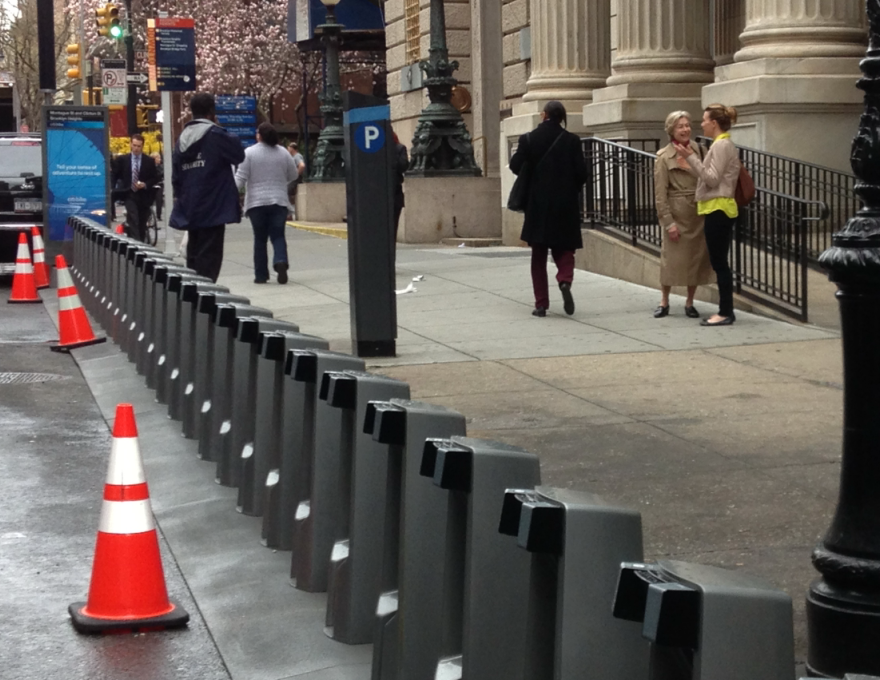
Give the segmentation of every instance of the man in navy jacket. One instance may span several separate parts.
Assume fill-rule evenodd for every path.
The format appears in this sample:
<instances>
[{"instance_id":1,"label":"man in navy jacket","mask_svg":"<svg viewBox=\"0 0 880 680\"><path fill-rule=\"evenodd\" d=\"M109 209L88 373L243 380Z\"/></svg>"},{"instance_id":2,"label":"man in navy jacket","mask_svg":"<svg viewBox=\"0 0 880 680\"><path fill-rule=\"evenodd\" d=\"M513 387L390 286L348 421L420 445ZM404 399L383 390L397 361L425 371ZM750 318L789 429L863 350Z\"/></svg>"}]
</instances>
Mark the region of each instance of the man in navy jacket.
<instances>
[{"instance_id":1,"label":"man in navy jacket","mask_svg":"<svg viewBox=\"0 0 880 680\"><path fill-rule=\"evenodd\" d=\"M213 95L206 93L195 94L190 103L192 119L183 129L173 154L172 183L174 191L174 204L169 221L171 228L188 231L187 266L216 282L221 268L226 224L241 222L241 210L238 192L234 179L234 167L244 160L244 150L238 137L214 123L215 103Z\"/></svg>"}]
</instances>

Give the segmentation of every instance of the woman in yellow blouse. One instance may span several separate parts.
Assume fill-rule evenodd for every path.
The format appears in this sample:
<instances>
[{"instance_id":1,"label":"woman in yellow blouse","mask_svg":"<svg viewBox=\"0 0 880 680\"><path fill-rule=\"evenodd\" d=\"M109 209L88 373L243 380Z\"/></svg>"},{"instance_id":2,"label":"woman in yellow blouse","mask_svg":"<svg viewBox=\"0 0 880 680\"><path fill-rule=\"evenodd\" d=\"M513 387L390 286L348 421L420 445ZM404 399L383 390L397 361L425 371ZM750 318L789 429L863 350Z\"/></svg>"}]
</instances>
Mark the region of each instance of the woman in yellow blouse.
<instances>
[{"instance_id":1,"label":"woman in yellow blouse","mask_svg":"<svg viewBox=\"0 0 880 680\"><path fill-rule=\"evenodd\" d=\"M706 108L703 115L702 125L703 133L714 141L702 162L690 147L681 146L676 149L678 155L699 177L696 192L698 214L705 216L704 232L711 264L716 274L720 300L718 313L700 323L704 326L724 326L733 324L736 320L733 308L733 279L729 261L729 252L738 209L734 196L741 166L737 150L730 138L729 129L736 121L737 116L735 108L714 104Z\"/></svg>"}]
</instances>

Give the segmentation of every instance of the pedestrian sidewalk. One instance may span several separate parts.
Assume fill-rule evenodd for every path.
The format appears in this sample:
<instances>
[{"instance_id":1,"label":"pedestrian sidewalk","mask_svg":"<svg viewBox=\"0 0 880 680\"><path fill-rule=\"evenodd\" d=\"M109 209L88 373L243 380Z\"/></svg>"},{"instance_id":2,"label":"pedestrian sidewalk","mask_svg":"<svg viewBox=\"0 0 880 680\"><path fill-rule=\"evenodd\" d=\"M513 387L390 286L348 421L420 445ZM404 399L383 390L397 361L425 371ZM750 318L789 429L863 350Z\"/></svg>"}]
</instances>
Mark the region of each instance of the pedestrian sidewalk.
<instances>
[{"instance_id":1,"label":"pedestrian sidewalk","mask_svg":"<svg viewBox=\"0 0 880 680\"><path fill-rule=\"evenodd\" d=\"M670 316L660 321L650 316L658 300L657 291L577 269L573 290L578 309L571 319L563 314L558 290L548 317L541 319L530 316L533 305L529 275L529 250L514 247L460 248L437 246L399 246L397 252L397 288L404 291L411 282L414 292L398 295L398 357L369 361L373 365L390 365L681 350L833 338L837 334L815 327L785 323L739 311L737 324L729 328L707 329L683 315L683 299L674 300ZM228 228L225 259L219 282L251 298L257 304L274 310L276 317L298 322L305 332L326 337L336 351L351 351L348 297L347 242L293 229L288 230L291 282L286 286L253 284L250 229L243 225ZM699 307L707 314L714 310L705 303Z\"/></svg>"}]
</instances>

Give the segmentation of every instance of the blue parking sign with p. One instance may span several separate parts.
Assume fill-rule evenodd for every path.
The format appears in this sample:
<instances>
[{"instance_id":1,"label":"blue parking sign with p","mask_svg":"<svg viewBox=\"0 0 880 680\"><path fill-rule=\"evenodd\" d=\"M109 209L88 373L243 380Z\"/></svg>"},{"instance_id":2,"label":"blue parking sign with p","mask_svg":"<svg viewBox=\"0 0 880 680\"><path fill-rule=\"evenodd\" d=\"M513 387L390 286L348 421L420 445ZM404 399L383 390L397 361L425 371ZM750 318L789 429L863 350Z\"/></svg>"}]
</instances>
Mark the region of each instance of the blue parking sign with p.
<instances>
[{"instance_id":1,"label":"blue parking sign with p","mask_svg":"<svg viewBox=\"0 0 880 680\"><path fill-rule=\"evenodd\" d=\"M385 144L385 132L381 123L377 122L366 122L358 127L355 132L355 140L356 144L361 151L368 153L373 153L377 152L383 148Z\"/></svg>"}]
</instances>

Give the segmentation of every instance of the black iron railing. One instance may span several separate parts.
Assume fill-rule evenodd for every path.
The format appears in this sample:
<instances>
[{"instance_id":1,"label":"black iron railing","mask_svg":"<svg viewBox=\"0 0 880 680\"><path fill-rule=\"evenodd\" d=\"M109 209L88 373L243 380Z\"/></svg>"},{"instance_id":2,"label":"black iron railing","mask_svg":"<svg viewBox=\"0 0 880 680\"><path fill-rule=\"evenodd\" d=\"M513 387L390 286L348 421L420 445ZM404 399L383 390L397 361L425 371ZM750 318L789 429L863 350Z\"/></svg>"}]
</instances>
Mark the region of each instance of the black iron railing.
<instances>
[{"instance_id":1,"label":"black iron railing","mask_svg":"<svg viewBox=\"0 0 880 680\"><path fill-rule=\"evenodd\" d=\"M828 208L822 201L805 199L761 186L756 179L757 190L755 198L741 214L736 227L732 263L737 293L797 318L807 321L807 273L811 235L817 233L816 224L828 219ZM600 229L628 241L634 246L658 253L662 242L662 233L656 216L653 173L656 154L594 137L581 140L590 175L582 196L582 218L586 228Z\"/></svg>"}]
</instances>

